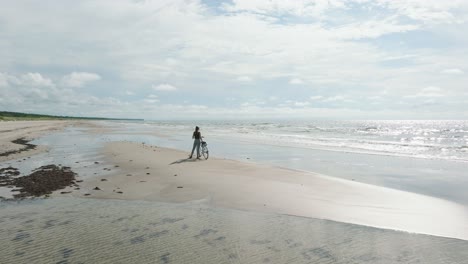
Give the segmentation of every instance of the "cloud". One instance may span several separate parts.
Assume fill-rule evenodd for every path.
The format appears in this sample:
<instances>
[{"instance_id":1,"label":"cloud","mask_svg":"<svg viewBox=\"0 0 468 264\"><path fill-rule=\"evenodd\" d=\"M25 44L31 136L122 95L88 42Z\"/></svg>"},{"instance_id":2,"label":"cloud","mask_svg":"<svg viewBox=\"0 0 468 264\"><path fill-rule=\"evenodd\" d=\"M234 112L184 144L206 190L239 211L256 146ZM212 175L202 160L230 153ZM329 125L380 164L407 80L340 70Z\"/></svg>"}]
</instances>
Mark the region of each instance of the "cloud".
<instances>
[{"instance_id":1,"label":"cloud","mask_svg":"<svg viewBox=\"0 0 468 264\"><path fill-rule=\"evenodd\" d=\"M308 99L313 100L319 100L324 98L324 97L319 95L317 96L312 96Z\"/></svg>"},{"instance_id":2,"label":"cloud","mask_svg":"<svg viewBox=\"0 0 468 264\"><path fill-rule=\"evenodd\" d=\"M156 103L161 102L157 99L144 99L144 102L147 103L153 104Z\"/></svg>"},{"instance_id":3,"label":"cloud","mask_svg":"<svg viewBox=\"0 0 468 264\"><path fill-rule=\"evenodd\" d=\"M0 87L4 87L8 86L8 78L6 74L0 72Z\"/></svg>"},{"instance_id":4,"label":"cloud","mask_svg":"<svg viewBox=\"0 0 468 264\"><path fill-rule=\"evenodd\" d=\"M396 11L400 15L405 16L411 19L425 22L426 23L452 23L457 22L457 13L462 10L466 10L468 5L466 1L446 1L442 2L438 0L423 0L425 1L417 0L399 1L391 0L384 0L380 1L376 1L377 6Z\"/></svg>"},{"instance_id":5,"label":"cloud","mask_svg":"<svg viewBox=\"0 0 468 264\"><path fill-rule=\"evenodd\" d=\"M168 91L166 92L176 91L177 89L176 87L166 83L162 83L164 84L154 85L152 85L152 89L156 91Z\"/></svg>"},{"instance_id":6,"label":"cloud","mask_svg":"<svg viewBox=\"0 0 468 264\"><path fill-rule=\"evenodd\" d=\"M442 91L441 88L434 86L430 86L426 87L420 90L423 92L427 93L440 92Z\"/></svg>"},{"instance_id":7,"label":"cloud","mask_svg":"<svg viewBox=\"0 0 468 264\"><path fill-rule=\"evenodd\" d=\"M62 85L69 87L79 88L84 87L87 83L97 81L101 79L101 78L98 74L85 72L72 72L71 74L65 75L62 79Z\"/></svg>"},{"instance_id":8,"label":"cloud","mask_svg":"<svg viewBox=\"0 0 468 264\"><path fill-rule=\"evenodd\" d=\"M239 76L237 79L237 81L244 82L251 82L252 80L253 79L248 76Z\"/></svg>"},{"instance_id":9,"label":"cloud","mask_svg":"<svg viewBox=\"0 0 468 264\"><path fill-rule=\"evenodd\" d=\"M252 99L246 102L241 103L240 106L242 107L257 106L261 106L266 105L266 102L262 100L254 99Z\"/></svg>"},{"instance_id":10,"label":"cloud","mask_svg":"<svg viewBox=\"0 0 468 264\"><path fill-rule=\"evenodd\" d=\"M441 72L445 74L459 75L464 74L464 71L460 69L456 68L451 68L453 69L446 69Z\"/></svg>"},{"instance_id":11,"label":"cloud","mask_svg":"<svg viewBox=\"0 0 468 264\"><path fill-rule=\"evenodd\" d=\"M301 79L297 78L292 78L289 82L289 84L302 84L304 83Z\"/></svg>"},{"instance_id":12,"label":"cloud","mask_svg":"<svg viewBox=\"0 0 468 264\"><path fill-rule=\"evenodd\" d=\"M417 94L403 96L406 98L429 98L444 97L445 95L444 93L443 95L441 88L434 86L428 86L430 87L426 87L420 90Z\"/></svg>"},{"instance_id":13,"label":"cloud","mask_svg":"<svg viewBox=\"0 0 468 264\"><path fill-rule=\"evenodd\" d=\"M299 101L295 102L294 101L294 106L299 107L304 107L310 105L310 102L304 101L306 102L302 102Z\"/></svg>"},{"instance_id":14,"label":"cloud","mask_svg":"<svg viewBox=\"0 0 468 264\"><path fill-rule=\"evenodd\" d=\"M9 75L8 79L12 81L5 87L2 95L10 99L2 103L0 108L13 111L35 111L41 113L58 114L63 116L65 110L72 114L71 109L75 109L77 105L84 109L90 109L96 103L101 107L108 107L106 100L102 100L90 95L77 93L73 90L69 88L57 86L50 78L46 77L39 73L29 73L20 75ZM19 104L22 109L17 109ZM92 114L91 110L88 114Z\"/></svg>"},{"instance_id":15,"label":"cloud","mask_svg":"<svg viewBox=\"0 0 468 264\"><path fill-rule=\"evenodd\" d=\"M308 16L321 15L326 11L333 8L344 8L345 4L341 1L331 0L309 0L295 1L273 0L233 0L231 4L224 3L223 7L225 11L232 12L240 12L240 11L264 14L273 14L279 16L283 15L304 16Z\"/></svg>"},{"instance_id":16,"label":"cloud","mask_svg":"<svg viewBox=\"0 0 468 264\"><path fill-rule=\"evenodd\" d=\"M394 17L389 17L389 18L374 20L364 21L360 21L353 23L345 25L333 31L333 33L336 38L347 39L353 39L378 38L382 36L387 35L394 33L403 33L420 29L420 26L415 24L402 24Z\"/></svg>"},{"instance_id":17,"label":"cloud","mask_svg":"<svg viewBox=\"0 0 468 264\"><path fill-rule=\"evenodd\" d=\"M48 78L43 77L40 73L26 73L28 74L23 74L19 80L18 79L19 83L25 86L42 87L52 87L54 84L52 80Z\"/></svg>"},{"instance_id":18,"label":"cloud","mask_svg":"<svg viewBox=\"0 0 468 264\"><path fill-rule=\"evenodd\" d=\"M346 103L350 103L355 102L354 100L350 99L345 96L339 95L335 96L333 96L327 97L321 100L321 102L328 103L341 103L345 102Z\"/></svg>"},{"instance_id":19,"label":"cloud","mask_svg":"<svg viewBox=\"0 0 468 264\"><path fill-rule=\"evenodd\" d=\"M345 100L345 97L343 96L333 96L331 97L325 98L325 99L321 101L325 102L328 102L343 101Z\"/></svg>"},{"instance_id":20,"label":"cloud","mask_svg":"<svg viewBox=\"0 0 468 264\"><path fill-rule=\"evenodd\" d=\"M238 12L242 12L265 15L267 19L271 17L278 17L282 18L287 17L312 18L326 21L331 19L337 21L336 14L343 14L347 11L352 12L358 9L361 15L366 14L368 12L370 16L382 16L382 14L392 14L387 17L392 17L392 15L397 18L401 17L405 20L410 20L419 21L425 23L460 23L460 10L467 10L468 4L464 1L448 1L442 2L439 0L408 0L404 1L396 0L381 0L377 1L367 0L348 0L344 1L336 0L306 0L296 1L274 0L233 0L232 3L224 3L222 6L225 11L234 13Z\"/></svg>"},{"instance_id":21,"label":"cloud","mask_svg":"<svg viewBox=\"0 0 468 264\"><path fill-rule=\"evenodd\" d=\"M255 98L263 98L268 103L261 108L256 104L241 109L264 116L277 114L276 110L265 107L274 106L292 115L306 112L293 104L307 100L325 108L337 108L354 98L365 100L381 91L387 91L379 107L368 111L373 113L393 108L392 98L402 98L406 96L434 98L439 94L461 98L466 89L465 71L468 67L468 38L462 29L468 27L468 1L410 0L405 1L395 0L310 0L290 1L268 0L202 1L197 0L119 1L73 1L64 6L52 0L48 5L40 5L31 0L26 0L21 4L17 1L3 1L0 16L8 27L3 27L0 45L0 68L5 73L0 76L0 87L4 100L1 105L20 109L51 109L51 102L60 104L59 113L66 102L72 107L79 106L81 112L143 116L153 116L163 110L184 109L176 107L186 101L198 105L206 105L210 115L223 117L223 113L234 113L240 102L250 102ZM169 82L184 91L184 95L166 93L157 104L143 104L149 90L140 87L158 87ZM67 89L75 87L84 87L102 76L78 74L92 69L102 69L105 82L94 82L100 89ZM467 106L446 104L439 109L461 114L468 112ZM444 85L445 92L418 89L429 84ZM299 86L292 92L284 89L285 80L291 84L305 82L307 86ZM37 45L37 28L49 34ZM279 100L273 102L269 97L292 101L282 108L278 106ZM363 105L346 104L358 114ZM237 97L236 103L218 98ZM165 117L176 116L175 112L167 112ZM80 105L81 99L85 99L91 103ZM116 112L117 105L126 112ZM238 81L249 87L240 87ZM302 77L295 82L293 76ZM61 76L74 71L66 78Z\"/></svg>"},{"instance_id":22,"label":"cloud","mask_svg":"<svg viewBox=\"0 0 468 264\"><path fill-rule=\"evenodd\" d=\"M434 107L441 104L436 104L434 98L425 98L416 111L412 108L410 112L404 109L396 111L386 111L378 109L368 112L362 110L342 107L311 107L309 102L293 100L286 100L284 105L273 106L266 104L260 100L255 100L232 108L224 106L210 106L198 103L186 104L176 104L160 102L157 94L150 94L145 97L134 101L126 101L110 96L101 97L88 95L81 89L62 88L54 86L39 86L35 87L25 86L20 82L13 82L8 86L2 88L2 99L8 98L8 100L0 100L0 108L7 111L17 111L17 104L26 106L22 111L51 114L112 117L125 117L130 118L138 116L143 118L156 119L185 119L190 118L197 119L237 119L241 118L252 119L277 118L289 118L293 116L297 118L358 118L364 116L368 118L390 118L396 116L404 118L412 118L420 116L426 112L424 107ZM442 112L432 112L426 117L431 118L441 117L446 118L454 115L456 111L446 111ZM421 90L429 93L443 91L437 87L427 87ZM21 79L21 76L10 75L9 78ZM466 114L461 113L460 118L468 118ZM403 102L399 106L412 106ZM44 79L48 78L41 74Z\"/></svg>"}]
</instances>

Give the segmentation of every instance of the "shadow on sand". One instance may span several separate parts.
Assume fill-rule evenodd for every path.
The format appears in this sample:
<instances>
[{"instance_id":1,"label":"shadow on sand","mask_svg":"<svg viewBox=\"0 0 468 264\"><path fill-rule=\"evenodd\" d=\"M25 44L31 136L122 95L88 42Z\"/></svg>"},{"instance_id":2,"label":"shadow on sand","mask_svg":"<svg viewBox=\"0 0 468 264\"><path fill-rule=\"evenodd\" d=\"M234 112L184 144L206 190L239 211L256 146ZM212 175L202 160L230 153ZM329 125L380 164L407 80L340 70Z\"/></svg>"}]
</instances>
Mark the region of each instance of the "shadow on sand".
<instances>
[{"instance_id":1,"label":"shadow on sand","mask_svg":"<svg viewBox=\"0 0 468 264\"><path fill-rule=\"evenodd\" d=\"M187 158L183 159L180 159L169 164L171 165L175 164L179 164L187 162L196 162L201 160L199 159L194 159L196 158L192 159Z\"/></svg>"}]
</instances>

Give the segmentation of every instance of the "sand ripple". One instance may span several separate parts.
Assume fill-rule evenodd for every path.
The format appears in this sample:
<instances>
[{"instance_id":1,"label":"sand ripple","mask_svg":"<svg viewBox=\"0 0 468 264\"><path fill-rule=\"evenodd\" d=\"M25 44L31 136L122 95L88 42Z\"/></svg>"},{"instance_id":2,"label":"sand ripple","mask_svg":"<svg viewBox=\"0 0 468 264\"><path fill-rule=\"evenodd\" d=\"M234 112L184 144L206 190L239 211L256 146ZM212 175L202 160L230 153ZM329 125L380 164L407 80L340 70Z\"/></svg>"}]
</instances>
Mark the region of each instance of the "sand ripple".
<instances>
[{"instance_id":1,"label":"sand ripple","mask_svg":"<svg viewBox=\"0 0 468 264\"><path fill-rule=\"evenodd\" d=\"M9 202L0 204L0 238L2 242L0 249L0 263L270 263L464 263L468 257L468 241L413 234L321 220L288 216L209 208L199 204L168 204L152 202L81 199L52 199L29 202Z\"/></svg>"}]
</instances>

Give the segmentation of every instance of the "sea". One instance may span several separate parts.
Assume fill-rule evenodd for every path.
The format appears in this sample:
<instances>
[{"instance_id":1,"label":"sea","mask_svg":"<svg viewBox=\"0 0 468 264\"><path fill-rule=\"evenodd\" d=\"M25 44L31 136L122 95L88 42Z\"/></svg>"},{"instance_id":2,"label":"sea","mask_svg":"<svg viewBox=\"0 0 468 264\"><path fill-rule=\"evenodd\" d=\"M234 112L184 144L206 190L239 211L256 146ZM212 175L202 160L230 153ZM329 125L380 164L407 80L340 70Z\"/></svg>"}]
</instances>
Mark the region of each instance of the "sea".
<instances>
[{"instance_id":1,"label":"sea","mask_svg":"<svg viewBox=\"0 0 468 264\"><path fill-rule=\"evenodd\" d=\"M211 135L223 138L232 138L233 140L251 143L313 149L340 152L349 152L363 154L431 159L441 159L455 161L468 162L468 121L452 120L377 120L355 121L325 121L281 121L261 122L239 121L171 121L167 122L149 121L143 123L147 125L156 125L159 129L173 131L185 131L193 129L194 124L200 126L206 135Z\"/></svg>"}]
</instances>

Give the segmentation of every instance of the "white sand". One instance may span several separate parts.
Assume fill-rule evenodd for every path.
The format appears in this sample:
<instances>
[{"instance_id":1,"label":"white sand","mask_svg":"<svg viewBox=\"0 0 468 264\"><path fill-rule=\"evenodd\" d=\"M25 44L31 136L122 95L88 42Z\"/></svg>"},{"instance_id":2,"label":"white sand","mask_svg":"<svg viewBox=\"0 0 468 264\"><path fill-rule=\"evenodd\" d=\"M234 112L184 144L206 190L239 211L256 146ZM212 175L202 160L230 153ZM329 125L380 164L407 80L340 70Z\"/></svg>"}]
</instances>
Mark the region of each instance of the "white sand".
<instances>
[{"instance_id":1,"label":"white sand","mask_svg":"<svg viewBox=\"0 0 468 264\"><path fill-rule=\"evenodd\" d=\"M167 149L126 142L107 143L104 152L108 158L109 163L118 166L118 173L104 177L108 181L103 181L99 178L87 180L81 184L81 193L73 192L72 196L82 196L84 192L91 193L91 198L109 198L175 202L185 202L199 200L206 202L211 206L287 214L299 216L319 218L358 224L468 240L468 213L466 207L441 199L314 174L267 166L212 158L208 160L186 160L188 154L177 150ZM100 191L91 190L96 186L101 187Z\"/></svg>"}]
</instances>

